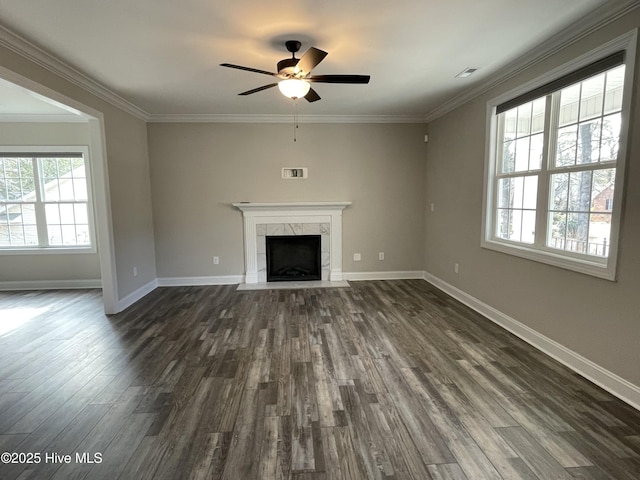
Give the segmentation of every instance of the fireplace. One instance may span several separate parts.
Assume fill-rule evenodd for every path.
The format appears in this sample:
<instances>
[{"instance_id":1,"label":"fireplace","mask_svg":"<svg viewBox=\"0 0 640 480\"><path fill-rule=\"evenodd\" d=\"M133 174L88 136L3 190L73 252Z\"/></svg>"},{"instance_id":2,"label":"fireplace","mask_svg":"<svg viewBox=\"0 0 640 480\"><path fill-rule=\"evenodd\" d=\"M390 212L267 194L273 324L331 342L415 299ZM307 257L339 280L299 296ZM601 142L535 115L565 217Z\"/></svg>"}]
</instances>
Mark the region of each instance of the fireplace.
<instances>
[{"instance_id":1,"label":"fireplace","mask_svg":"<svg viewBox=\"0 0 640 480\"><path fill-rule=\"evenodd\" d=\"M321 235L301 235L289 236L266 236L266 282L291 281L304 281L321 280Z\"/></svg>"},{"instance_id":2,"label":"fireplace","mask_svg":"<svg viewBox=\"0 0 640 480\"><path fill-rule=\"evenodd\" d=\"M290 236L321 235L321 281L342 282L342 210L351 204L351 202L310 202L288 203L264 203L240 202L232 205L243 212L244 247L245 259L245 284L269 283L266 277L266 238L270 236Z\"/></svg>"}]
</instances>

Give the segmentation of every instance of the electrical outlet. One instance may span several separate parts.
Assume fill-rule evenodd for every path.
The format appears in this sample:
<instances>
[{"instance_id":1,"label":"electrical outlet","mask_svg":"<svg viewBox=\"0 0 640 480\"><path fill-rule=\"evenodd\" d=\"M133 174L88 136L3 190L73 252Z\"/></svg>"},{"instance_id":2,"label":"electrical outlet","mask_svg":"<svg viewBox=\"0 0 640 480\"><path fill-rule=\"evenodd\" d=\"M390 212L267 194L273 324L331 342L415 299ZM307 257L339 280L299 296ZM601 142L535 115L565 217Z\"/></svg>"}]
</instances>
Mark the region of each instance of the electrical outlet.
<instances>
[{"instance_id":1,"label":"electrical outlet","mask_svg":"<svg viewBox=\"0 0 640 480\"><path fill-rule=\"evenodd\" d=\"M456 263L454 265L454 271L457 275L459 272L459 265L460 264Z\"/></svg>"},{"instance_id":2,"label":"electrical outlet","mask_svg":"<svg viewBox=\"0 0 640 480\"><path fill-rule=\"evenodd\" d=\"M435 205L436 204L432 203L431 202L430 207L431 212L434 212L435 210Z\"/></svg>"},{"instance_id":3,"label":"electrical outlet","mask_svg":"<svg viewBox=\"0 0 640 480\"><path fill-rule=\"evenodd\" d=\"M218 256L214 256L213 259L213 263L214 265L218 265L219 263L219 258Z\"/></svg>"},{"instance_id":4,"label":"electrical outlet","mask_svg":"<svg viewBox=\"0 0 640 480\"><path fill-rule=\"evenodd\" d=\"M361 254L359 253L354 253L353 256L353 261L361 261Z\"/></svg>"},{"instance_id":5,"label":"electrical outlet","mask_svg":"<svg viewBox=\"0 0 640 480\"><path fill-rule=\"evenodd\" d=\"M379 252L379 259L380 261L384 260L385 256L384 252Z\"/></svg>"},{"instance_id":6,"label":"electrical outlet","mask_svg":"<svg viewBox=\"0 0 640 480\"><path fill-rule=\"evenodd\" d=\"M137 277L138 273L137 267L135 265L133 268L133 276L136 277Z\"/></svg>"}]
</instances>

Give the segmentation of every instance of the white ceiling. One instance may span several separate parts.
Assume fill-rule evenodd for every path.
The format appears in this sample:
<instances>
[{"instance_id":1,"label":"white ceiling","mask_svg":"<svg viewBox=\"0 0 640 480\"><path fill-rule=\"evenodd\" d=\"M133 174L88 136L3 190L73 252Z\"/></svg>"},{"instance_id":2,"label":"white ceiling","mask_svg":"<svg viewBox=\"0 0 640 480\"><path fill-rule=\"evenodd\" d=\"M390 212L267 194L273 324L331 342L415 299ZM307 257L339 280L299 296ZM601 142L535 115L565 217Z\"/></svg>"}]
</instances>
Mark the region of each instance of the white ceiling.
<instances>
[{"instance_id":1,"label":"white ceiling","mask_svg":"<svg viewBox=\"0 0 640 480\"><path fill-rule=\"evenodd\" d=\"M0 78L0 121L11 122L36 121L68 121L72 122L79 121L86 121L85 119L64 106L60 104L12 83Z\"/></svg>"},{"instance_id":2,"label":"white ceiling","mask_svg":"<svg viewBox=\"0 0 640 480\"><path fill-rule=\"evenodd\" d=\"M283 41L294 38L302 42L302 52L312 45L330 53L313 74L371 74L369 85L313 85L323 100L313 103L299 102L300 115L424 116L465 91L486 81L499 70L518 60L550 37L561 33L595 10L632 3L628 0L409 0L394 3L387 0L273 0L268 2L199 0L32 0L26 1L0 0L0 24L92 79L152 116L193 115L290 115L292 104L274 88L245 97L236 94L274 81L273 77L220 67L220 63L228 62L275 72L275 62L288 57ZM480 69L468 79L453 78L467 66ZM0 92L0 108L8 99ZM29 109L29 98L21 96Z\"/></svg>"}]
</instances>

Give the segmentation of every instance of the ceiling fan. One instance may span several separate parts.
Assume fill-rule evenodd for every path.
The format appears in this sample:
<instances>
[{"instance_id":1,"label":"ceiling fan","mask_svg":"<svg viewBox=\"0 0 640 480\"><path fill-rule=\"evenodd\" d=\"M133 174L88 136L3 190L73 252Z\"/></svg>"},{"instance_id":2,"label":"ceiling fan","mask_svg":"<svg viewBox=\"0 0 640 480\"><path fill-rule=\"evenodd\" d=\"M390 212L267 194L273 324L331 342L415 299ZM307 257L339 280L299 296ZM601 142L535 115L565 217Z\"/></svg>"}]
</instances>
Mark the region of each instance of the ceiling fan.
<instances>
[{"instance_id":1,"label":"ceiling fan","mask_svg":"<svg viewBox=\"0 0 640 480\"><path fill-rule=\"evenodd\" d=\"M285 41L286 49L293 54L291 58L283 59L277 63L277 73L226 63L221 64L221 66L263 74L279 78L280 81L240 93L239 95L245 96L277 86L283 95L293 99L304 98L310 103L322 99L309 83L368 84L370 79L370 75L321 75L311 76L311 72L329 53L311 46L299 59L294 56L301 46L301 42L294 40Z\"/></svg>"}]
</instances>

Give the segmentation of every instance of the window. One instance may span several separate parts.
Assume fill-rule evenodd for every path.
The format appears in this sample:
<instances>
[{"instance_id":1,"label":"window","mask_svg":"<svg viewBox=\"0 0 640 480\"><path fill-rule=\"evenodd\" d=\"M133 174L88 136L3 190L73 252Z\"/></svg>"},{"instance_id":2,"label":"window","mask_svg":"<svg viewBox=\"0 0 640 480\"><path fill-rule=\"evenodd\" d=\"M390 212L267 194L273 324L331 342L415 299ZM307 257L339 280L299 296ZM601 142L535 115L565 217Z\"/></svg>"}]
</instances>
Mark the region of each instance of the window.
<instances>
[{"instance_id":1,"label":"window","mask_svg":"<svg viewBox=\"0 0 640 480\"><path fill-rule=\"evenodd\" d=\"M54 151L32 152L20 151L0 152L0 250L7 251L42 249L52 250L93 248L91 208L87 176L86 150Z\"/></svg>"},{"instance_id":2,"label":"window","mask_svg":"<svg viewBox=\"0 0 640 480\"><path fill-rule=\"evenodd\" d=\"M489 102L490 126L482 246L609 279L615 278L615 260L620 212L618 207L623 183L625 126L629 102L632 68L625 64L625 50L608 53L554 78L546 78L528 90Z\"/></svg>"}]
</instances>

